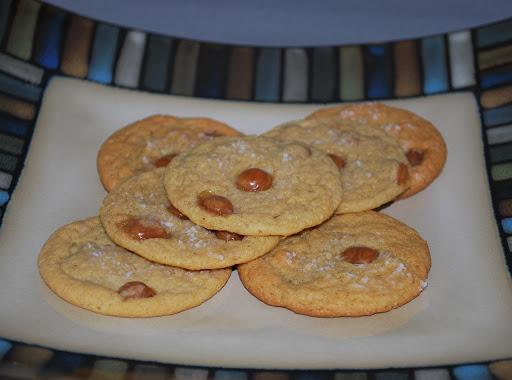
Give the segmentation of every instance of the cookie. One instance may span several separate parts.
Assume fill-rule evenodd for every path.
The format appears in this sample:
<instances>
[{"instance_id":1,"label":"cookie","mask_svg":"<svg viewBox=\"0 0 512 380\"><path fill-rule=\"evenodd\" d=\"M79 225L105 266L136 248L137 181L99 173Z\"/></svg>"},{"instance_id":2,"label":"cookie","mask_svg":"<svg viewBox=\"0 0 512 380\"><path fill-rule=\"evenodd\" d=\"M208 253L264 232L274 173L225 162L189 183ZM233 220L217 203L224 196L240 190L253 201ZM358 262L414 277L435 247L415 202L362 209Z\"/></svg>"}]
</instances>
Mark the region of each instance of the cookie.
<instances>
[{"instance_id":1,"label":"cookie","mask_svg":"<svg viewBox=\"0 0 512 380\"><path fill-rule=\"evenodd\" d=\"M224 268L252 260L270 251L281 239L277 236L244 236L218 231L209 230L197 225L170 206L163 183L165 168L158 168L127 179L114 188L105 198L100 209L100 218L107 233L115 243L148 259L162 264L171 265L193 270Z\"/></svg>"},{"instance_id":2,"label":"cookie","mask_svg":"<svg viewBox=\"0 0 512 380\"><path fill-rule=\"evenodd\" d=\"M299 142L289 142L253 135L252 136L220 137L202 144L178 156L167 166L164 181L168 198L173 205L197 224L209 229L228 231L243 235L289 235L320 223L332 215L342 199L341 176L337 167L327 155L318 149Z\"/></svg>"},{"instance_id":3,"label":"cookie","mask_svg":"<svg viewBox=\"0 0 512 380\"><path fill-rule=\"evenodd\" d=\"M364 316L391 310L405 304L418 296L428 283L427 278L431 263L428 245L414 229L391 217L375 211L367 211L359 213L336 215L321 225L284 239L269 253L253 261L237 266L239 276L246 289L258 299L269 305L287 308L299 314L318 317Z\"/></svg>"},{"instance_id":4,"label":"cookie","mask_svg":"<svg viewBox=\"0 0 512 380\"><path fill-rule=\"evenodd\" d=\"M447 158L447 148L444 138L433 124L421 117L407 110L389 106L376 102L358 104L338 106L321 109L309 115L307 119L322 117L330 117L334 116L378 126L395 137L399 142L409 161L412 168L411 173L411 183L408 189L397 197L402 199L412 196L425 188L436 179L442 171Z\"/></svg>"},{"instance_id":5,"label":"cookie","mask_svg":"<svg viewBox=\"0 0 512 380\"><path fill-rule=\"evenodd\" d=\"M376 208L393 200L407 189L409 185L409 164L399 144L394 138L377 127L339 118L317 118L309 120L300 120L288 122L275 127L263 135L289 141L300 141L314 146L329 154L338 165L342 176L343 199L336 211L338 213L360 212Z\"/></svg>"},{"instance_id":6,"label":"cookie","mask_svg":"<svg viewBox=\"0 0 512 380\"><path fill-rule=\"evenodd\" d=\"M98 152L97 159L97 167L101 182L107 191L111 191L121 180L148 170L164 166L177 154L204 141L210 140L218 136L225 136L242 135L242 133L224 123L208 118L181 118L168 115L153 115L124 127L114 133L103 143Z\"/></svg>"},{"instance_id":7,"label":"cookie","mask_svg":"<svg viewBox=\"0 0 512 380\"><path fill-rule=\"evenodd\" d=\"M227 282L231 274L231 268L214 270L194 271L154 263L116 245L107 237L98 216L69 224L59 229L51 235L43 247L38 258L39 271L46 284L60 297L70 303L85 309L102 314L121 317L150 317L174 314L197 306L215 295Z\"/></svg>"}]
</instances>

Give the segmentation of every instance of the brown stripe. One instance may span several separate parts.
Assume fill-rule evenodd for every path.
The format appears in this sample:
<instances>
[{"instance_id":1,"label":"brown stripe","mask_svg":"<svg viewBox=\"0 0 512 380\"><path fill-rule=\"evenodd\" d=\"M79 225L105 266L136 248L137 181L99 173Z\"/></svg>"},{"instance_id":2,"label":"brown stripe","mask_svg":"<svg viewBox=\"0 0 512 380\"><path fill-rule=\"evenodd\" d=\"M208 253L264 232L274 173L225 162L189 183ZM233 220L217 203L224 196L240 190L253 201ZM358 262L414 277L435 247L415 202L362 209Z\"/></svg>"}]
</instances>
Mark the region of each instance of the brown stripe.
<instances>
[{"instance_id":1,"label":"brown stripe","mask_svg":"<svg viewBox=\"0 0 512 380\"><path fill-rule=\"evenodd\" d=\"M260 372L257 372L253 373L253 377L251 377L255 380L288 380L290 377L287 372L283 371L264 371Z\"/></svg>"},{"instance_id":2,"label":"brown stripe","mask_svg":"<svg viewBox=\"0 0 512 380\"><path fill-rule=\"evenodd\" d=\"M415 41L403 41L401 42L397 42L394 46L395 78L395 95L399 97L412 96L420 94L421 90L421 84L418 54L417 51Z\"/></svg>"},{"instance_id":3,"label":"brown stripe","mask_svg":"<svg viewBox=\"0 0 512 380\"><path fill-rule=\"evenodd\" d=\"M61 67L61 71L65 74L76 77L83 78L87 75L88 69L88 58L94 24L91 20L78 16L73 16L66 38L63 51Z\"/></svg>"},{"instance_id":4,"label":"brown stripe","mask_svg":"<svg viewBox=\"0 0 512 380\"><path fill-rule=\"evenodd\" d=\"M506 216L504 217L512 216L512 200L504 200L499 203L499 212L501 216Z\"/></svg>"},{"instance_id":5,"label":"brown stripe","mask_svg":"<svg viewBox=\"0 0 512 380\"><path fill-rule=\"evenodd\" d=\"M25 120L31 120L35 118L36 112L36 107L31 103L14 98L1 94L0 95L0 111Z\"/></svg>"},{"instance_id":6,"label":"brown stripe","mask_svg":"<svg viewBox=\"0 0 512 380\"><path fill-rule=\"evenodd\" d=\"M6 356L5 362L15 364L21 367L18 368L27 368L36 371L47 363L51 358L54 354L51 350L44 348L22 344L19 344L14 346L7 357Z\"/></svg>"},{"instance_id":7,"label":"brown stripe","mask_svg":"<svg viewBox=\"0 0 512 380\"><path fill-rule=\"evenodd\" d=\"M509 379L511 378L512 370L512 360L501 360L503 361L499 361L491 363L490 363L488 368L492 375L493 375L498 379Z\"/></svg>"},{"instance_id":8,"label":"brown stripe","mask_svg":"<svg viewBox=\"0 0 512 380\"><path fill-rule=\"evenodd\" d=\"M486 51L483 51L478 54L478 61L479 69L482 70L512 62L512 45L502 47Z\"/></svg>"},{"instance_id":9,"label":"brown stripe","mask_svg":"<svg viewBox=\"0 0 512 380\"><path fill-rule=\"evenodd\" d=\"M512 102L512 86L505 86L507 87L498 88L486 91L482 93L481 98L481 103L484 108L493 108L498 107L507 103Z\"/></svg>"},{"instance_id":10,"label":"brown stripe","mask_svg":"<svg viewBox=\"0 0 512 380\"><path fill-rule=\"evenodd\" d=\"M251 100L252 96L254 63L253 59L254 57L254 49L249 47L235 47L232 52L230 63L227 91L227 99Z\"/></svg>"}]
</instances>

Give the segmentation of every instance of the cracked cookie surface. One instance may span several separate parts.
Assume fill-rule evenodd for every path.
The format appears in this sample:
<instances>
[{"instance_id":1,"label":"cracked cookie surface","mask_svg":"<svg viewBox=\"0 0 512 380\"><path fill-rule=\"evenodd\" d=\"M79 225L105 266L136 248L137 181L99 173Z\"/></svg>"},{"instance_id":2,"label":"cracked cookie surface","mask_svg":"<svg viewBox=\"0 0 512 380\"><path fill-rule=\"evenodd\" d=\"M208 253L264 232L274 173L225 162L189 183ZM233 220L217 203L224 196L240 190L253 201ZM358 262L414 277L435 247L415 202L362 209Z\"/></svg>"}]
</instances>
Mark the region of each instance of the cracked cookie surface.
<instances>
[{"instance_id":1,"label":"cracked cookie surface","mask_svg":"<svg viewBox=\"0 0 512 380\"><path fill-rule=\"evenodd\" d=\"M447 158L447 148L445 140L437 128L427 120L407 110L389 106L376 102L337 106L320 109L307 116L307 120L319 117L339 117L346 120L353 120L377 126L393 136L398 140L411 165L411 183L408 189L396 198L402 199L412 196L425 188L437 178L442 171Z\"/></svg>"},{"instance_id":2,"label":"cracked cookie surface","mask_svg":"<svg viewBox=\"0 0 512 380\"><path fill-rule=\"evenodd\" d=\"M336 215L321 225L284 239L269 253L255 260L236 266L239 276L246 289L257 298L270 305L288 308L296 313L319 317L362 316L388 311L403 305L418 296L427 285L431 261L428 245L414 229L391 217L375 211L368 211L359 213Z\"/></svg>"},{"instance_id":3,"label":"cracked cookie surface","mask_svg":"<svg viewBox=\"0 0 512 380\"><path fill-rule=\"evenodd\" d=\"M113 243L105 232L98 217L93 217L63 226L52 234L44 245L38 257L39 271L44 281L59 297L72 304L97 313L114 316L135 318L168 315L177 313L199 305L215 295L227 282L231 274L231 268L214 270L194 271L154 263ZM151 290L152 297L127 299L119 290L128 283L141 283Z\"/></svg>"},{"instance_id":4,"label":"cracked cookie surface","mask_svg":"<svg viewBox=\"0 0 512 380\"><path fill-rule=\"evenodd\" d=\"M164 181L169 200L178 209L196 223L210 229L228 231L244 235L289 235L320 223L332 215L342 199L341 178L338 168L328 156L318 149L299 142L287 142L260 136L241 136L237 137L218 137L178 156L167 166ZM251 183L258 185L265 184L264 188L253 189Z\"/></svg>"},{"instance_id":5,"label":"cracked cookie surface","mask_svg":"<svg viewBox=\"0 0 512 380\"><path fill-rule=\"evenodd\" d=\"M106 190L110 191L122 180L145 171L164 166L176 155L203 142L219 136L243 135L242 133L224 123L208 118L182 118L169 115L153 115L125 126L112 134L100 147L97 157L97 166L100 179Z\"/></svg>"},{"instance_id":6,"label":"cracked cookie surface","mask_svg":"<svg viewBox=\"0 0 512 380\"><path fill-rule=\"evenodd\" d=\"M400 146L394 138L377 127L338 118L316 118L309 120L301 120L293 121L279 125L264 134L266 136L277 138L287 141L300 141L315 146L330 155L340 168L342 179L343 199L335 213L359 212L376 208L393 200L408 188L410 167Z\"/></svg>"},{"instance_id":7,"label":"cracked cookie surface","mask_svg":"<svg viewBox=\"0 0 512 380\"><path fill-rule=\"evenodd\" d=\"M228 267L254 259L270 251L281 239L277 236L243 236L205 229L191 221L171 207L163 183L165 168L158 168L125 180L106 196L100 209L100 218L107 233L114 242L150 260L163 264L177 266L188 269L211 269Z\"/></svg>"}]
</instances>

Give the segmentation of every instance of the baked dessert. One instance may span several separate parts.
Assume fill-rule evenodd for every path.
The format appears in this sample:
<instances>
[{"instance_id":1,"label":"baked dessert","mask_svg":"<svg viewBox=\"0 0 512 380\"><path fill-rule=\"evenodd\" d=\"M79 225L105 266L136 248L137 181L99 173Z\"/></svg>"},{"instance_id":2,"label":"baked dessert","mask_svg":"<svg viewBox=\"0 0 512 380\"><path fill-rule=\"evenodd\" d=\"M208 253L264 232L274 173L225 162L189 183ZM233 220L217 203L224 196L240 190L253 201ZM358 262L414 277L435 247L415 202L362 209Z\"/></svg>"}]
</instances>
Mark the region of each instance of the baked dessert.
<instances>
[{"instance_id":1,"label":"baked dessert","mask_svg":"<svg viewBox=\"0 0 512 380\"><path fill-rule=\"evenodd\" d=\"M202 142L224 135L242 135L242 133L224 123L208 118L182 118L169 115L153 115L128 125L115 132L103 143L98 152L97 159L97 167L101 182L107 191L111 191L120 181L131 176L159 167L164 167L171 161L173 157L181 152Z\"/></svg>"},{"instance_id":2,"label":"baked dessert","mask_svg":"<svg viewBox=\"0 0 512 380\"><path fill-rule=\"evenodd\" d=\"M102 226L99 217L93 217L63 226L51 235L42 248L38 258L39 272L50 289L67 302L88 310L102 314L121 317L150 317L174 314L197 306L217 294L226 283L232 272L231 268L199 271L191 271L175 267L157 264L116 245L109 239Z\"/></svg>"},{"instance_id":3,"label":"baked dessert","mask_svg":"<svg viewBox=\"0 0 512 380\"><path fill-rule=\"evenodd\" d=\"M148 259L162 264L171 265L193 270L225 268L254 259L270 251L280 240L280 236L244 236L223 231L208 230L194 223L172 206L167 198L163 182L165 168L158 168L126 179L113 189L104 199L100 208L100 218L106 232L115 243Z\"/></svg>"},{"instance_id":4,"label":"baked dessert","mask_svg":"<svg viewBox=\"0 0 512 380\"><path fill-rule=\"evenodd\" d=\"M340 117L344 119L357 121L377 126L395 137L399 142L410 163L411 169L411 183L408 189L396 198L402 199L412 196L425 188L436 179L442 171L447 158L447 147L444 139L440 132L432 123L416 114L407 110L390 106L377 102L370 102L347 105L336 106L320 109L307 116L307 119L322 117Z\"/></svg>"},{"instance_id":5,"label":"baked dessert","mask_svg":"<svg viewBox=\"0 0 512 380\"><path fill-rule=\"evenodd\" d=\"M410 167L406 157L397 141L390 135L375 126L365 124L334 117L292 121L277 126L263 135L287 141L299 141L317 147L329 155L339 168L342 178L343 199L335 213L359 212L377 208L393 200L407 189L410 183L409 177Z\"/></svg>"},{"instance_id":6,"label":"baked dessert","mask_svg":"<svg viewBox=\"0 0 512 380\"><path fill-rule=\"evenodd\" d=\"M318 149L300 142L288 142L267 137L254 135L248 136L220 137L202 144L178 156L168 165L163 180L170 203L197 224L209 229L227 231L243 235L267 236L272 235L290 235L318 224L330 217L342 200L341 176L338 168L328 156Z\"/></svg>"},{"instance_id":7,"label":"baked dessert","mask_svg":"<svg viewBox=\"0 0 512 380\"><path fill-rule=\"evenodd\" d=\"M319 226L285 238L269 253L255 260L237 266L239 276L246 289L258 299L269 305L287 308L296 313L319 317L365 316L388 311L403 305L418 296L427 285L431 261L428 245L414 229L385 214L373 211L334 216Z\"/></svg>"}]
</instances>

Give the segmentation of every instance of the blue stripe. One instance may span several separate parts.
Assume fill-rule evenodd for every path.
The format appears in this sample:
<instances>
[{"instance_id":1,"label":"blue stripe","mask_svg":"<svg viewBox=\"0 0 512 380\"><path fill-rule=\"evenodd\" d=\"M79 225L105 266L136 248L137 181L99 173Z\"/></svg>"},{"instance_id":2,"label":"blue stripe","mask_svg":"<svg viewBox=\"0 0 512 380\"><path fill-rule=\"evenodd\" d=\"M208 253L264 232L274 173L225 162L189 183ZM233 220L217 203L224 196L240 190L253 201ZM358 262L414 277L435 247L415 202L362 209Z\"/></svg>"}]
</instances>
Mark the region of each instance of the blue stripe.
<instances>
[{"instance_id":1,"label":"blue stripe","mask_svg":"<svg viewBox=\"0 0 512 380\"><path fill-rule=\"evenodd\" d=\"M279 101L280 85L281 76L280 72L281 58L281 53L279 49L275 48L265 48L260 50L260 55L258 59L256 71L255 96L254 97L256 101L260 101L275 102Z\"/></svg>"},{"instance_id":2,"label":"blue stripe","mask_svg":"<svg viewBox=\"0 0 512 380\"><path fill-rule=\"evenodd\" d=\"M60 371L65 373L69 371L70 372L78 368L82 367L86 365L89 359L86 355L72 353L62 352L58 352L52 359L52 363L53 367L58 368Z\"/></svg>"},{"instance_id":3,"label":"blue stripe","mask_svg":"<svg viewBox=\"0 0 512 380\"><path fill-rule=\"evenodd\" d=\"M512 81L512 67L509 66L505 68L491 71L480 74L480 84L482 89L485 89L499 85L507 82Z\"/></svg>"},{"instance_id":4,"label":"blue stripe","mask_svg":"<svg viewBox=\"0 0 512 380\"><path fill-rule=\"evenodd\" d=\"M224 71L227 65L227 50L225 46L211 45L205 45L203 54L200 55L198 86L198 94L200 97L217 98L223 97L225 78L226 76Z\"/></svg>"},{"instance_id":5,"label":"blue stripe","mask_svg":"<svg viewBox=\"0 0 512 380\"><path fill-rule=\"evenodd\" d=\"M448 90L448 79L446 63L445 44L442 36L441 36L422 39L422 55L424 75L424 92L427 94L442 92Z\"/></svg>"},{"instance_id":6,"label":"blue stripe","mask_svg":"<svg viewBox=\"0 0 512 380\"><path fill-rule=\"evenodd\" d=\"M386 98L390 96L389 59L389 50L387 46L383 45L375 45L373 46L369 46L366 51L367 55L366 57L367 69L367 85L368 89L367 92L368 98L373 99Z\"/></svg>"},{"instance_id":7,"label":"blue stripe","mask_svg":"<svg viewBox=\"0 0 512 380\"><path fill-rule=\"evenodd\" d=\"M116 51L119 29L111 26L100 24L96 30L87 78L104 84L108 84L112 82L113 76L113 67Z\"/></svg>"},{"instance_id":8,"label":"blue stripe","mask_svg":"<svg viewBox=\"0 0 512 380\"><path fill-rule=\"evenodd\" d=\"M27 123L20 121L0 116L0 132L7 132L14 135L22 137L27 135L30 127Z\"/></svg>"},{"instance_id":9,"label":"blue stripe","mask_svg":"<svg viewBox=\"0 0 512 380\"><path fill-rule=\"evenodd\" d=\"M457 380L492 380L493 378L490 373L486 365L469 365L465 366L461 366L454 369L453 372L454 375Z\"/></svg>"},{"instance_id":10,"label":"blue stripe","mask_svg":"<svg viewBox=\"0 0 512 380\"><path fill-rule=\"evenodd\" d=\"M12 344L10 342L0 339L0 360L4 357L7 352L12 348Z\"/></svg>"},{"instance_id":11,"label":"blue stripe","mask_svg":"<svg viewBox=\"0 0 512 380\"><path fill-rule=\"evenodd\" d=\"M503 218L501 222L503 230L507 233L510 234L512 233L512 218L505 218L504 220Z\"/></svg>"},{"instance_id":12,"label":"blue stripe","mask_svg":"<svg viewBox=\"0 0 512 380\"><path fill-rule=\"evenodd\" d=\"M0 191L0 206L3 206L9 199L9 195L7 191L1 190Z\"/></svg>"},{"instance_id":13,"label":"blue stripe","mask_svg":"<svg viewBox=\"0 0 512 380\"><path fill-rule=\"evenodd\" d=\"M53 12L49 17L46 24L47 27L44 31L40 48L36 57L36 61L42 66L49 69L57 69L59 65L61 38L63 34L63 25L65 18L65 14L60 12Z\"/></svg>"},{"instance_id":14,"label":"blue stripe","mask_svg":"<svg viewBox=\"0 0 512 380\"><path fill-rule=\"evenodd\" d=\"M244 380L248 378L248 372L235 370L216 370L214 374L214 379L217 380Z\"/></svg>"},{"instance_id":15,"label":"blue stripe","mask_svg":"<svg viewBox=\"0 0 512 380\"><path fill-rule=\"evenodd\" d=\"M33 85L13 78L4 74L0 74L0 88L4 93L27 100L31 102L38 102L41 96L42 92L42 88L37 87Z\"/></svg>"},{"instance_id":16,"label":"blue stripe","mask_svg":"<svg viewBox=\"0 0 512 380\"><path fill-rule=\"evenodd\" d=\"M488 126L492 126L506 123L512 121L512 105L507 105L509 106L505 106L484 111L483 115L484 123Z\"/></svg>"}]
</instances>

